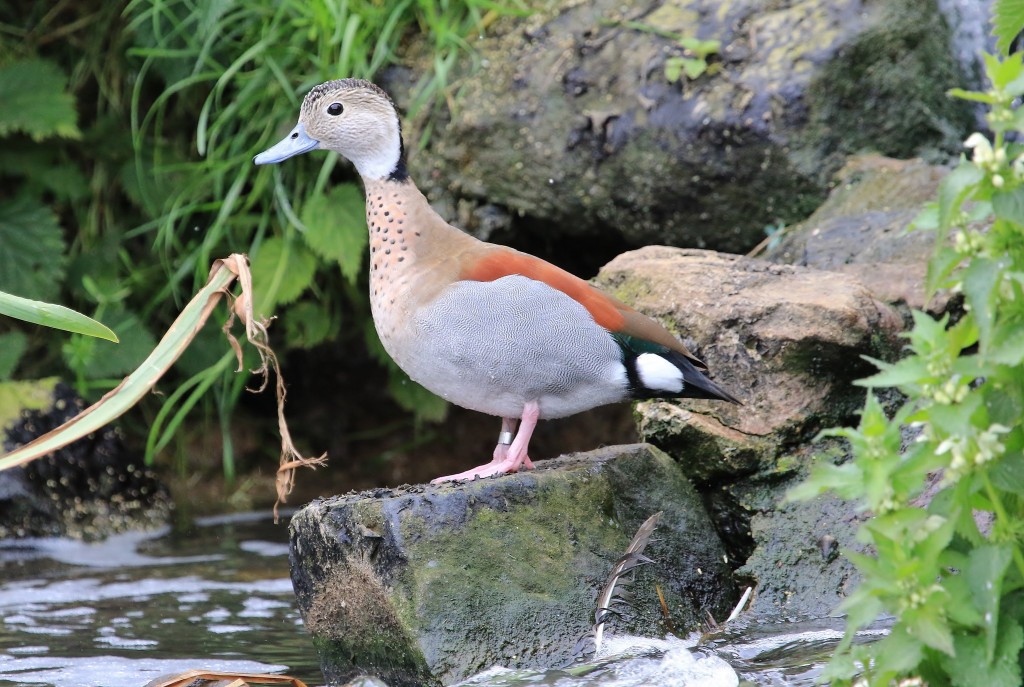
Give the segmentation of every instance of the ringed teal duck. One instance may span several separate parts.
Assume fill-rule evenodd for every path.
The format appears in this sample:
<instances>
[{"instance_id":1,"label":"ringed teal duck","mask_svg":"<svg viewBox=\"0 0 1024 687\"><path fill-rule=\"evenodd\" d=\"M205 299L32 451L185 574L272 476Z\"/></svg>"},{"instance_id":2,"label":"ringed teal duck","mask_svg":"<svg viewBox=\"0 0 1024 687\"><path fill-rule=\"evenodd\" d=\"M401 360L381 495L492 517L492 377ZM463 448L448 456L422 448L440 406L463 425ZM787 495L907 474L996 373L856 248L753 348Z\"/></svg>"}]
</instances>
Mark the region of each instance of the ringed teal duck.
<instances>
[{"instance_id":1,"label":"ringed teal duck","mask_svg":"<svg viewBox=\"0 0 1024 687\"><path fill-rule=\"evenodd\" d=\"M502 418L502 427L491 462L457 474L436 478L433 483L503 474L533 467L527 449L538 419L563 417L606 404L634 399L678 397L739 401L704 375L708 368L661 325L579 278L539 258L506 247L483 242L446 223L432 208L407 173L399 116L389 96L379 87L364 80L340 79L317 85L304 97L298 123L283 140L254 158L255 164L272 164L311 150L333 150L351 161L364 181L370 253L370 295L373 320L386 351L411 378L451 403Z\"/></svg>"}]
</instances>

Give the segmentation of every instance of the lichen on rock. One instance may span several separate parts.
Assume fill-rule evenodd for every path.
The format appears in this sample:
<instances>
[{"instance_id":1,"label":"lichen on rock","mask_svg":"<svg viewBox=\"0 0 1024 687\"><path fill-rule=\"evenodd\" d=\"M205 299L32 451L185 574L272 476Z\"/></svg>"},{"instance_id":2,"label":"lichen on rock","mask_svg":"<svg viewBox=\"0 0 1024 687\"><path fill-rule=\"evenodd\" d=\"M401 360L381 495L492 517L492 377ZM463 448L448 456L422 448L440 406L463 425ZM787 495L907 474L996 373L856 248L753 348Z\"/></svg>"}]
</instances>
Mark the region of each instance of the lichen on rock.
<instances>
[{"instance_id":1,"label":"lichen on rock","mask_svg":"<svg viewBox=\"0 0 1024 687\"><path fill-rule=\"evenodd\" d=\"M950 294L943 292L929 298L925 287L928 264L934 249L934 233L929 231L912 231L908 229L927 202L937 197L939 183L949 170L915 159L902 161L875 155L864 155L851 158L836 176L836 185L826 201L806 220L785 230L780 240L768 249L764 257L773 262L806 266L853 276L865 285L875 297L887 303L939 313L947 307Z\"/></svg>"}]
</instances>

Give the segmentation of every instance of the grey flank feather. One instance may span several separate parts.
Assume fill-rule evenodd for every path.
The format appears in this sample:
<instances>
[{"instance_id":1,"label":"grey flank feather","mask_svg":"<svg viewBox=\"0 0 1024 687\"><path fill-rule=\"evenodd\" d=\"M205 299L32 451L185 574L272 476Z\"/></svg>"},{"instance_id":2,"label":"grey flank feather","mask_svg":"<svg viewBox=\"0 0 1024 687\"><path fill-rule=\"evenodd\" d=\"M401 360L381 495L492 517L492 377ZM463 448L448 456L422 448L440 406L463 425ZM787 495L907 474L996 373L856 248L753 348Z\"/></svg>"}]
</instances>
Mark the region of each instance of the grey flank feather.
<instances>
[{"instance_id":1,"label":"grey flank feather","mask_svg":"<svg viewBox=\"0 0 1024 687\"><path fill-rule=\"evenodd\" d=\"M595 615L595 624L591 632L594 644L594 652L599 654L602 644L605 622L610 614L617 613L611 607L614 602L623 600L624 594L616 592L630 583L632 579L624 579L627 573L633 571L638 567L654 561L642 555L663 512L658 512L647 519L640 527L631 541L624 554L614 565L606 582L599 595Z\"/></svg>"}]
</instances>

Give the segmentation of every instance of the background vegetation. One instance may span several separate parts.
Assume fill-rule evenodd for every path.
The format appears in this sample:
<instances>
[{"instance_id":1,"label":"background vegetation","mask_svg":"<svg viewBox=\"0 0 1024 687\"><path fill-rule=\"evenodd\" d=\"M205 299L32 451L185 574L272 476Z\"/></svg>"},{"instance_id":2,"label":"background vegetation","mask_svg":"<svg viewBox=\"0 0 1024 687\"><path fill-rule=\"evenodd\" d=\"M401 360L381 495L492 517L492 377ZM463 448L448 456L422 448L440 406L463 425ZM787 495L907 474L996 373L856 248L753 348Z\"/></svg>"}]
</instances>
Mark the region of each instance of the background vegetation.
<instances>
[{"instance_id":1,"label":"background vegetation","mask_svg":"<svg viewBox=\"0 0 1024 687\"><path fill-rule=\"evenodd\" d=\"M825 433L849 439L855 459L839 465L823 461L790 497L806 498L827 489L855 502L871 516L858 531L867 553L846 552L863 575L859 585L838 608L847 618L847 633L825 675L833 684L1013 687L1021 684L1024 641L1024 144L1018 142L1024 129L1024 109L1018 106L1024 91L1024 60L1018 52L1003 60L986 56L986 69L991 88L985 92L954 91L952 95L986 104L992 139L975 132L965 143L973 153L943 180L937 201L918 218L916 226L937 231L936 251L929 265L928 288L963 294L963 310L937 320L916 311L905 358L893 364L875 361L881 371L860 383L870 388L858 428L837 428ZM871 644L855 644L857 632L885 615L895 619L889 635ZM905 400L887 414L872 389L896 386ZM998 24L1008 30L999 41L1005 51L1024 21L1024 4L1018 3L1018 20Z\"/></svg>"},{"instance_id":2,"label":"background vegetation","mask_svg":"<svg viewBox=\"0 0 1024 687\"><path fill-rule=\"evenodd\" d=\"M70 306L111 326L122 339L118 346L84 336L69 337L4 319L0 324L0 379L58 374L73 382L80 394L92 398L117 384L152 348L180 307L206 279L211 260L237 251L250 254L258 294L257 311L280 318L272 332L280 350L306 348L332 342L340 346L369 346L381 364L392 365L376 342L360 277L366 238L361 191L335 155L300 158L283 177L278 168L253 167L251 157L274 142L294 123L302 95L315 83L342 76L370 78L396 62L396 48L418 31L428 37L434 65L413 90L412 114L426 117L444 91L448 69L469 53L467 40L507 7L484 0L402 0L393 4L366 0L285 0L279 3L175 0L15 2L0 6L0 212L0 291ZM203 332L177 367L177 377L162 385L168 397L142 407L148 428L147 459L166 448L186 416L222 430L225 474L232 476L234 451L227 425L247 379L233 373L233 361L217 328ZM446 407L390 366L390 386L397 400L422 418L442 418Z\"/></svg>"}]
</instances>

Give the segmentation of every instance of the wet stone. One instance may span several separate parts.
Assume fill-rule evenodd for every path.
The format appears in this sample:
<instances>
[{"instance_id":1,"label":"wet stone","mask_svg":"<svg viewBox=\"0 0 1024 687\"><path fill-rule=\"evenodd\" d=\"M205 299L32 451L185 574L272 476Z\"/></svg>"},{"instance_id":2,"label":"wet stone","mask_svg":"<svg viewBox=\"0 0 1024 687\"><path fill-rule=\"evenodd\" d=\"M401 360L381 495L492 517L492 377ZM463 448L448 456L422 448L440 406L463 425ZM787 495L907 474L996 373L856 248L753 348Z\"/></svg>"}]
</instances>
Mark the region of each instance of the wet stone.
<instances>
[{"instance_id":1,"label":"wet stone","mask_svg":"<svg viewBox=\"0 0 1024 687\"><path fill-rule=\"evenodd\" d=\"M764 255L773 262L805 266L842 273L858 279L869 288L876 298L885 302L940 313L949 305L949 293L941 292L929 300L926 291L927 266L934 249L934 232L908 230L926 203L938 197L938 186L949 169L927 163L919 159L898 160L872 154L853 157L837 175L836 185L826 202L805 221L786 229L781 237Z\"/></svg>"},{"instance_id":2,"label":"wet stone","mask_svg":"<svg viewBox=\"0 0 1024 687\"><path fill-rule=\"evenodd\" d=\"M380 489L315 501L294 515L290 528L292 577L301 613L319 651L326 680L334 685L363 670L379 676L392 686L451 683L498 663L511 668L536 668L566 665L573 660L579 639L592 627L597 594L638 527L654 512L665 512L645 554L655 562L638 570L632 601L610 625L617 632L663 637L667 628L655 586L664 594L673 627L682 634L698 628L707 614L721 621L736 600L735 588L721 544L694 489L671 458L649 445L616 446L538 463L534 471L465 483Z\"/></svg>"},{"instance_id":3,"label":"wet stone","mask_svg":"<svg viewBox=\"0 0 1024 687\"><path fill-rule=\"evenodd\" d=\"M166 524L170 517L171 501L165 486L143 465L142 456L127 452L117 429L108 426L51 454L22 466L0 472L0 538L17 537L65 536L78 539L93 540L129 530L150 528ZM51 379L31 382L7 382L0 385L0 426L4 426L3 449L10 451L57 427L81 412L84 407L82 399L66 385Z\"/></svg>"}]
</instances>

